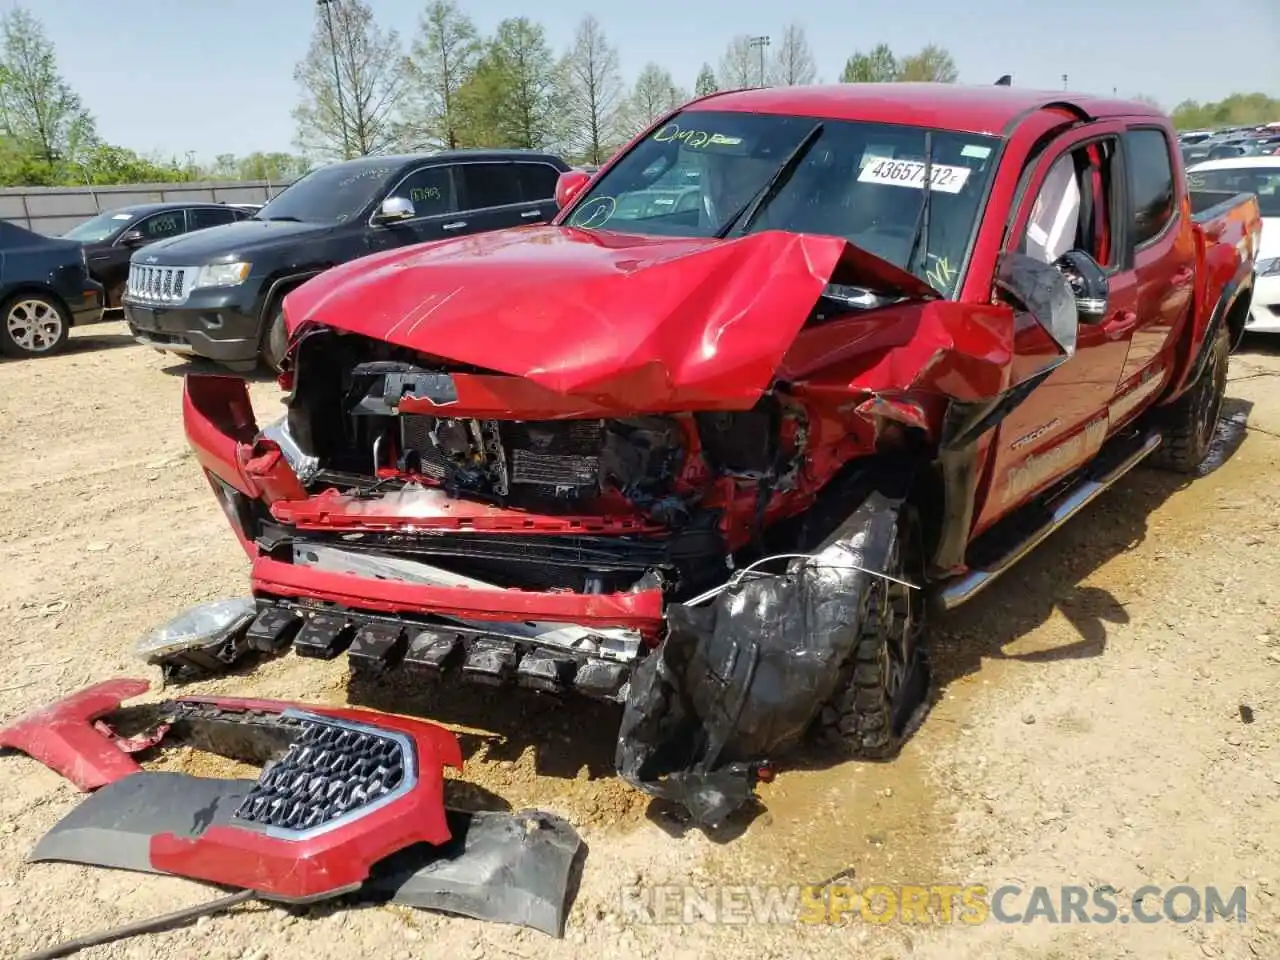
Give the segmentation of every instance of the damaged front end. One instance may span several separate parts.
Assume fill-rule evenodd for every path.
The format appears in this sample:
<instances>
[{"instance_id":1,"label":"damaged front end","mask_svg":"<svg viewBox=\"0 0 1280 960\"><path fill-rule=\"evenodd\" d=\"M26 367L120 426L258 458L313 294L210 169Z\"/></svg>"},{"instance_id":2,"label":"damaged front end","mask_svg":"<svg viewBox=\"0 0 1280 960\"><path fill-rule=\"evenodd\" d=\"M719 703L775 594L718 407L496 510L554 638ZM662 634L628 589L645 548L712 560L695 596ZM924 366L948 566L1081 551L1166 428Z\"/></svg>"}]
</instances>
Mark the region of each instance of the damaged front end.
<instances>
[{"instance_id":1,"label":"damaged front end","mask_svg":"<svg viewBox=\"0 0 1280 960\"><path fill-rule=\"evenodd\" d=\"M573 230L519 241L588 247L576 294L531 280L527 290L469 281L476 264L434 263L427 252L395 271L381 261L353 279L324 275L286 300L293 337L284 375L286 417L259 430L241 380L189 375L183 404L188 438L251 563L256 615L238 648L219 638L197 660L242 649L330 658L345 654L358 671L408 670L432 676L455 670L470 680L599 697L627 705L618 760L625 777L653 793L682 800L702 823L720 819L747 796L761 760L795 741L839 681L876 563L880 518L856 511L876 485L851 494L835 481L887 460L911 473L929 462L949 400L976 402L1009 389L1013 323L1008 307L945 302L921 280L836 238L770 233L714 244L616 249ZM813 554L783 575L761 578L750 568L778 554ZM451 288L426 293L409 281L418 270ZM491 257L531 256L500 247Z\"/></svg>"}]
</instances>

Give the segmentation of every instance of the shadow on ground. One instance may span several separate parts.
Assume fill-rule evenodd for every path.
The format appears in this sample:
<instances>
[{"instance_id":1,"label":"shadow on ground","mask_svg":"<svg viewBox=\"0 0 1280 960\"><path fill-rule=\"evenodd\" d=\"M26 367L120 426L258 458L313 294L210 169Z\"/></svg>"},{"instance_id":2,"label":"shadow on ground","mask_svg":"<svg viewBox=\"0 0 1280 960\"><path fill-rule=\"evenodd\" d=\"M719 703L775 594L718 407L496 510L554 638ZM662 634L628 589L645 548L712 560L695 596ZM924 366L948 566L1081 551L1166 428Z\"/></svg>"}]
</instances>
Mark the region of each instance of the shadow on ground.
<instances>
[{"instance_id":1,"label":"shadow on ground","mask_svg":"<svg viewBox=\"0 0 1280 960\"><path fill-rule=\"evenodd\" d=\"M275 382L275 374L260 365L252 371L234 371L227 367L202 358L195 357L184 359L175 357L174 362L161 367L161 372L170 376L182 378L189 374L211 375L238 378L257 383Z\"/></svg>"},{"instance_id":2,"label":"shadow on ground","mask_svg":"<svg viewBox=\"0 0 1280 960\"><path fill-rule=\"evenodd\" d=\"M1109 627L1130 622L1125 599L1084 582L1102 566L1145 541L1151 513L1197 478L1141 467L1126 476L969 604L935 620L931 632L932 686L929 705L943 697L949 685L980 671L986 659L1042 663L1096 657L1105 651ZM489 762L513 760L532 748L538 775L571 779L585 766L592 778L614 776L615 737L621 717L621 707L572 697L563 701L521 689L495 689L455 682L414 684L394 675L382 679L353 676L348 695L353 703L394 712L412 714L463 727L460 737L465 756ZM1210 474L1228 461L1244 440L1251 403L1229 397L1210 454L1198 475ZM1013 652L1007 649L1058 611L1071 623L1078 638L1052 648ZM848 755L807 745L787 758L785 768L823 769L849 760ZM672 835L688 830L687 816L670 804L654 800L647 811L650 819ZM763 809L755 803L707 837L720 841L736 838Z\"/></svg>"}]
</instances>

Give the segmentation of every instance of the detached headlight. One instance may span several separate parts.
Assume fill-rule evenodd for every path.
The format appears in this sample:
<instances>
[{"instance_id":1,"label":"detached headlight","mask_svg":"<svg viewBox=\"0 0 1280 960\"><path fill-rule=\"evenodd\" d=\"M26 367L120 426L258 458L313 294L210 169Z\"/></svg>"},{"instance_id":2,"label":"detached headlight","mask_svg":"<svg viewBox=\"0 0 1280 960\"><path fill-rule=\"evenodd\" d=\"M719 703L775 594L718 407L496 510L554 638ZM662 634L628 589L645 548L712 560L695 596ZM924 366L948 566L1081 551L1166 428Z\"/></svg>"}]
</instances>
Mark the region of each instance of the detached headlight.
<instances>
[{"instance_id":1,"label":"detached headlight","mask_svg":"<svg viewBox=\"0 0 1280 960\"><path fill-rule=\"evenodd\" d=\"M233 286L240 284L248 277L252 265L246 261L236 263L207 265L201 268L194 283L194 288Z\"/></svg>"},{"instance_id":2,"label":"detached headlight","mask_svg":"<svg viewBox=\"0 0 1280 960\"><path fill-rule=\"evenodd\" d=\"M1273 257L1257 262L1255 269L1258 276L1265 276L1280 275L1280 257Z\"/></svg>"},{"instance_id":3,"label":"detached headlight","mask_svg":"<svg viewBox=\"0 0 1280 960\"><path fill-rule=\"evenodd\" d=\"M252 598L236 598L205 603L189 609L146 635L138 643L135 649L136 657L148 663L157 664L176 654L199 650L212 652L238 632L246 628L256 615L256 604Z\"/></svg>"}]
</instances>

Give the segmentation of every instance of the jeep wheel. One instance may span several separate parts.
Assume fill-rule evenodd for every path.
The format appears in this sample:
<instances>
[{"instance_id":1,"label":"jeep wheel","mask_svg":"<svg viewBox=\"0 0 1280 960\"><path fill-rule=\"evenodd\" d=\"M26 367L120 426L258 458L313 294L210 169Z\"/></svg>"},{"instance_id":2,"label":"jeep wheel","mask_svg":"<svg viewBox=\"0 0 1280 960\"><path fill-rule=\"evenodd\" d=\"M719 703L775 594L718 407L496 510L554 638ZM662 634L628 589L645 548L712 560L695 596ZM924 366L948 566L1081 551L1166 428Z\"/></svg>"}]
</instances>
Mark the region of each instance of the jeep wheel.
<instances>
[{"instance_id":1,"label":"jeep wheel","mask_svg":"<svg viewBox=\"0 0 1280 960\"><path fill-rule=\"evenodd\" d=\"M915 589L878 577L872 578L864 594L861 633L834 698L824 707L818 718L819 736L828 743L837 743L868 759L886 759L898 753L916 710L927 698L929 684L927 662L923 648L925 600L922 589ZM923 587L920 527L913 511L904 504L899 515L897 535L882 568L888 575Z\"/></svg>"},{"instance_id":2,"label":"jeep wheel","mask_svg":"<svg viewBox=\"0 0 1280 960\"><path fill-rule=\"evenodd\" d=\"M263 361L269 369L275 372L279 372L287 349L287 335L284 322L283 311L281 305L277 303L273 308L268 318L262 339L261 356Z\"/></svg>"},{"instance_id":3,"label":"jeep wheel","mask_svg":"<svg viewBox=\"0 0 1280 960\"><path fill-rule=\"evenodd\" d=\"M22 293L8 300L0 310L0 352L15 357L28 357L58 353L65 345L69 337L71 323L69 315L60 302L44 294Z\"/></svg>"},{"instance_id":4,"label":"jeep wheel","mask_svg":"<svg viewBox=\"0 0 1280 960\"><path fill-rule=\"evenodd\" d=\"M1230 333L1223 325L1216 334L1208 361L1197 382L1165 411L1162 432L1164 441L1151 457L1152 464L1161 468L1187 474L1195 473L1208 455L1220 416L1226 388L1230 346Z\"/></svg>"}]
</instances>

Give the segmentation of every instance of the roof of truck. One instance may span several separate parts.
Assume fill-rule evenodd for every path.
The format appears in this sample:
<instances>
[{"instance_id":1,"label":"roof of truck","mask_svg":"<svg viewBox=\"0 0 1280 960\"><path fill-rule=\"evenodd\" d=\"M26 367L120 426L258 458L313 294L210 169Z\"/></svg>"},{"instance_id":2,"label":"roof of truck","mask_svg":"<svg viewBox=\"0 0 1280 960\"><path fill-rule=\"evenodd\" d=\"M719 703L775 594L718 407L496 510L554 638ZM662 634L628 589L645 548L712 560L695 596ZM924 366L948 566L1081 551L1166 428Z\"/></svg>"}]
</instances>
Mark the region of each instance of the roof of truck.
<instances>
[{"instance_id":1,"label":"roof of truck","mask_svg":"<svg viewBox=\"0 0 1280 960\"><path fill-rule=\"evenodd\" d=\"M1051 103L1072 103L1095 117L1124 116L1147 116L1164 119L1162 112L1144 103L1059 91L1045 91L994 85L984 86L910 82L906 83L866 83L745 89L714 94L688 105L690 110L719 110L809 116L840 120L892 123L985 134L1007 134L1012 123L1025 114Z\"/></svg>"}]
</instances>

